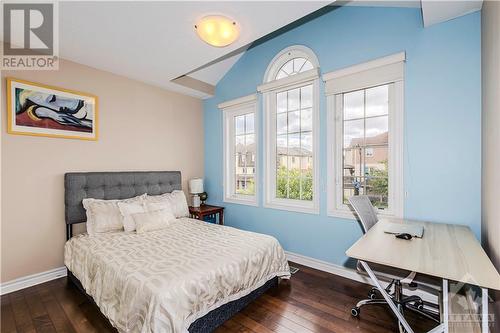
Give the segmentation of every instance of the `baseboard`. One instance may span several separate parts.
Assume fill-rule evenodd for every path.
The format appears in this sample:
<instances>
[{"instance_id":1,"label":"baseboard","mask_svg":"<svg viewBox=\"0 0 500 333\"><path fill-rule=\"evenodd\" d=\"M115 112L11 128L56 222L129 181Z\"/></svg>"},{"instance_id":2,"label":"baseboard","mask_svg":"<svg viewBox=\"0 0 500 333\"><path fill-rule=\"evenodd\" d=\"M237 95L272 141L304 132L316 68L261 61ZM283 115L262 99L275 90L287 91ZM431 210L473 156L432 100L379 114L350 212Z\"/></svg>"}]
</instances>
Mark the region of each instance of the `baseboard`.
<instances>
[{"instance_id":1,"label":"baseboard","mask_svg":"<svg viewBox=\"0 0 500 333\"><path fill-rule=\"evenodd\" d=\"M359 273L356 270L324 261L287 251L285 251L288 260L312 268L333 274L369 285L373 285L373 284L369 277ZM404 290L404 294L409 294L416 295L422 298L424 300L436 304L438 303L438 295L435 295L429 292L417 289L418 290ZM385 288L388 284L388 282L380 281L382 286Z\"/></svg>"},{"instance_id":2,"label":"baseboard","mask_svg":"<svg viewBox=\"0 0 500 333\"><path fill-rule=\"evenodd\" d=\"M60 267L55 269L23 277L0 284L0 295L3 295L39 284L59 278L67 275L67 271L66 267Z\"/></svg>"}]
</instances>

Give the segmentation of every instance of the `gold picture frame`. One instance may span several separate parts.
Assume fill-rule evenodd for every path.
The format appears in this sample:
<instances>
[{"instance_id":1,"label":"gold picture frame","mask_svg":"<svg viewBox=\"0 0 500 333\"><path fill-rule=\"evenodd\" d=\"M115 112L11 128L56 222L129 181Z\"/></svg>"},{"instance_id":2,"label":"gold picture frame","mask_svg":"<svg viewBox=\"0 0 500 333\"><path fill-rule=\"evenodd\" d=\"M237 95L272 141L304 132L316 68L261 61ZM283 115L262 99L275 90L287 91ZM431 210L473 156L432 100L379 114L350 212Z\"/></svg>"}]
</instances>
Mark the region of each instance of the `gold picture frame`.
<instances>
[{"instance_id":1,"label":"gold picture frame","mask_svg":"<svg viewBox=\"0 0 500 333\"><path fill-rule=\"evenodd\" d=\"M86 140L98 141L98 97L94 95L77 91L8 77L7 82L7 132L10 134Z\"/></svg>"}]
</instances>

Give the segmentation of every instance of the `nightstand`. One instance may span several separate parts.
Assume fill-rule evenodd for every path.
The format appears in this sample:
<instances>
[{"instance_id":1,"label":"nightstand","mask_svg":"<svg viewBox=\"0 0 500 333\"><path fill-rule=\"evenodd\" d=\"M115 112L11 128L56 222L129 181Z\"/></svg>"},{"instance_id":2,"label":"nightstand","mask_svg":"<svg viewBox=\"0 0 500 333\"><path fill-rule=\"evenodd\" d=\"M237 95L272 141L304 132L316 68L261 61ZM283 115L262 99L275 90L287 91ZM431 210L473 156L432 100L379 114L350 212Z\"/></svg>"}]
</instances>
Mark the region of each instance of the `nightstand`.
<instances>
[{"instance_id":1,"label":"nightstand","mask_svg":"<svg viewBox=\"0 0 500 333\"><path fill-rule=\"evenodd\" d=\"M200 220L204 220L205 217L210 217L215 219L215 218L218 213L218 224L223 225L223 215L224 207L208 205L202 205L199 207L195 207L189 206L189 210L190 216L191 218L195 218Z\"/></svg>"}]
</instances>

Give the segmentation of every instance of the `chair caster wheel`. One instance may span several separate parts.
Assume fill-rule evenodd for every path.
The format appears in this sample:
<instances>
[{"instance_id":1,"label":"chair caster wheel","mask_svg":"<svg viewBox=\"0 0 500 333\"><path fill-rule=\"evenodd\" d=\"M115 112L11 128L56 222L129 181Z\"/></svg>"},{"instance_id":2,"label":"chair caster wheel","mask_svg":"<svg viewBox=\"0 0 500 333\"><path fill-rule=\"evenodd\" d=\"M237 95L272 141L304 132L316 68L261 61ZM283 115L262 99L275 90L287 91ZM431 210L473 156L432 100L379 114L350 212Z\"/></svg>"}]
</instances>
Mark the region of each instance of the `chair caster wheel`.
<instances>
[{"instance_id":1,"label":"chair caster wheel","mask_svg":"<svg viewBox=\"0 0 500 333\"><path fill-rule=\"evenodd\" d=\"M373 290L372 290L368 293L368 297L371 299L375 299L377 296L375 291Z\"/></svg>"},{"instance_id":2,"label":"chair caster wheel","mask_svg":"<svg viewBox=\"0 0 500 333\"><path fill-rule=\"evenodd\" d=\"M424 305L423 301L419 301L415 302L415 305L418 310L422 310L424 309Z\"/></svg>"},{"instance_id":3,"label":"chair caster wheel","mask_svg":"<svg viewBox=\"0 0 500 333\"><path fill-rule=\"evenodd\" d=\"M351 310L351 315L354 317L358 317L360 313L360 308L358 307L353 307Z\"/></svg>"}]
</instances>

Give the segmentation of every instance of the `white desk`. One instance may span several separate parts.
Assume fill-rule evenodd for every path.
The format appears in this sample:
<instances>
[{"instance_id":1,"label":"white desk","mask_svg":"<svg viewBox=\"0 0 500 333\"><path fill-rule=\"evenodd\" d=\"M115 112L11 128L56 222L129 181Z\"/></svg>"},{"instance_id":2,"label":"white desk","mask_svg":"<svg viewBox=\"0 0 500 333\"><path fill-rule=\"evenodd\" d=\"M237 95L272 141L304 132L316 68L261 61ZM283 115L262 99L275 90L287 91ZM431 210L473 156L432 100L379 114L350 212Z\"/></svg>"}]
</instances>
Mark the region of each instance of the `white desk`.
<instances>
[{"instance_id":1,"label":"white desk","mask_svg":"<svg viewBox=\"0 0 500 333\"><path fill-rule=\"evenodd\" d=\"M414 333L404 318L397 310L396 306L379 282L369 266L369 262L395 267L437 277L442 279L443 315L442 324L429 332L448 332L448 280L458 281L482 287L482 333L488 333L488 289L500 290L500 276L488 257L469 228L465 226L437 223L390 219L380 219L368 232L346 251L347 256L358 259L366 270L375 285L384 297L402 325L410 333ZM424 234L422 238L414 238L408 241L396 238L391 234L384 233L383 224L387 222L416 223L424 226Z\"/></svg>"}]
</instances>

